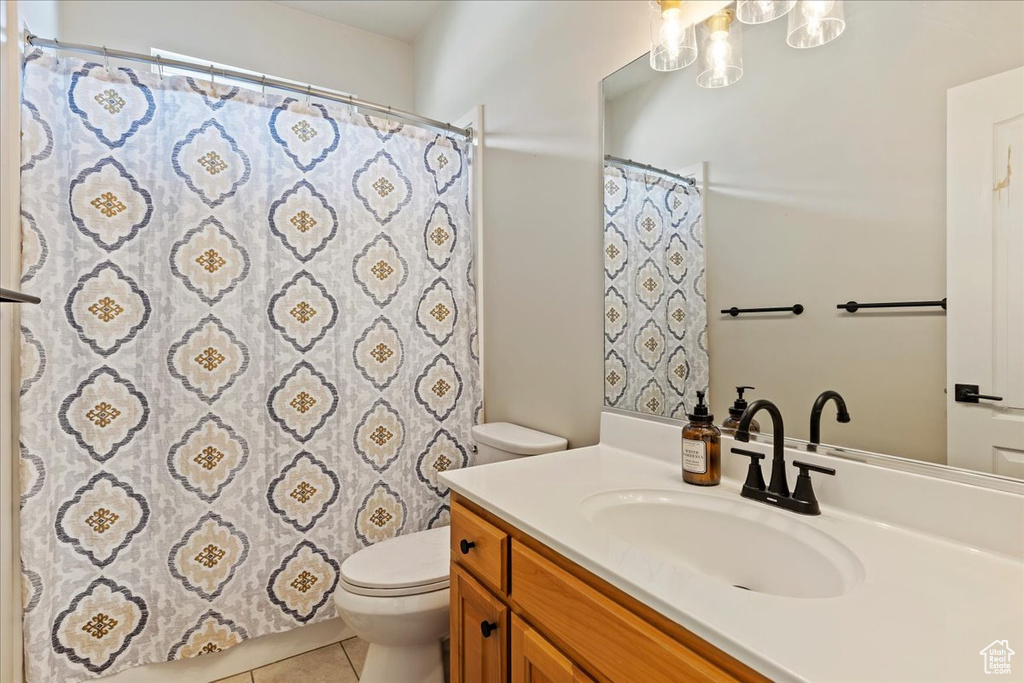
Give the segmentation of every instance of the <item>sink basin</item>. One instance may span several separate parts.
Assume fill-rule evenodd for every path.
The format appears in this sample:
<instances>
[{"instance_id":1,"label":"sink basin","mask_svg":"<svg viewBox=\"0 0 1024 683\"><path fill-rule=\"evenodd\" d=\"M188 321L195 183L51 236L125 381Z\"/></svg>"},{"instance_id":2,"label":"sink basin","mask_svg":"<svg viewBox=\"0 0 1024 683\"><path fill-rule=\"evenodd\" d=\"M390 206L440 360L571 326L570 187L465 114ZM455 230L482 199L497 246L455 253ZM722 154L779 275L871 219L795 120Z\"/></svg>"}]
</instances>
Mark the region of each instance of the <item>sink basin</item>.
<instances>
[{"instance_id":1,"label":"sink basin","mask_svg":"<svg viewBox=\"0 0 1024 683\"><path fill-rule=\"evenodd\" d=\"M653 559L685 566L696 572L744 590L793 598L827 598L840 596L857 586L863 580L863 566L854 553L834 538L787 513L746 501L725 499L705 494L664 490L621 490L594 494L580 501L580 512L605 532Z\"/></svg>"}]
</instances>

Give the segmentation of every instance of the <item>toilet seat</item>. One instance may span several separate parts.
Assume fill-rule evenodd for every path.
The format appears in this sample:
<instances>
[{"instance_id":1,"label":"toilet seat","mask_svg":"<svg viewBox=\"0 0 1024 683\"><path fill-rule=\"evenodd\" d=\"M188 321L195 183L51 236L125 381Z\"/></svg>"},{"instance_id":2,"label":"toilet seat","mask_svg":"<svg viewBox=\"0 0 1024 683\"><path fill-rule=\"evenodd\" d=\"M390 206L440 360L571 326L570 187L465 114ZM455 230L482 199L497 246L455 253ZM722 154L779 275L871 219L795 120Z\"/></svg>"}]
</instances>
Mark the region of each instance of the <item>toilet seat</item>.
<instances>
[{"instance_id":1,"label":"toilet seat","mask_svg":"<svg viewBox=\"0 0 1024 683\"><path fill-rule=\"evenodd\" d=\"M450 527L441 527L398 537L372 545L353 554L342 563L340 581L344 590L359 595L381 597L396 597L422 594L445 589L449 587L450 537Z\"/></svg>"}]
</instances>

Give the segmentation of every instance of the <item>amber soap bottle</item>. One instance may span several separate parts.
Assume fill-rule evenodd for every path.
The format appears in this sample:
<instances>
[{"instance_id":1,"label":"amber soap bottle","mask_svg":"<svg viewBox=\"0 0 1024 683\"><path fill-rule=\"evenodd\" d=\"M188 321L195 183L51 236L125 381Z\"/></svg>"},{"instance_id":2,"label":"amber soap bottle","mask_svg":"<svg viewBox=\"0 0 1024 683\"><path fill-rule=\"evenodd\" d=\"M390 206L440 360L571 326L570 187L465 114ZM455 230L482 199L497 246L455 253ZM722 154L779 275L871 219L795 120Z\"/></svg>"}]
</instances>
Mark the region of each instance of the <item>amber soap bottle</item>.
<instances>
[{"instance_id":1,"label":"amber soap bottle","mask_svg":"<svg viewBox=\"0 0 1024 683\"><path fill-rule=\"evenodd\" d=\"M721 432L714 424L714 416L709 413L708 407L705 403L705 392L697 391L698 402L689 418L690 422L684 427L682 435L682 450L683 478L686 483L702 486L717 486L721 480L721 459L720 442Z\"/></svg>"}]
</instances>

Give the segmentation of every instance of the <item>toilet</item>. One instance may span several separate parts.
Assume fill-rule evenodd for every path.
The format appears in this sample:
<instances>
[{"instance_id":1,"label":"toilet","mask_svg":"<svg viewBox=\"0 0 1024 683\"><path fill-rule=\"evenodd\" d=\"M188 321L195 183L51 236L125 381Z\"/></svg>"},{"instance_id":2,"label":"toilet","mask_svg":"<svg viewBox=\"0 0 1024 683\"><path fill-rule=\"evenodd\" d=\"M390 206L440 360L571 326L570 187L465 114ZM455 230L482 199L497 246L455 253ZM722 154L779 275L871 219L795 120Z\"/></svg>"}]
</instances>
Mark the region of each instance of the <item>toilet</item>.
<instances>
[{"instance_id":1,"label":"toilet","mask_svg":"<svg viewBox=\"0 0 1024 683\"><path fill-rule=\"evenodd\" d=\"M370 644L360 681L364 683L444 683L441 642L449 632L449 588L450 528L442 527L401 536L369 546L348 557L341 565L340 580L334 598L338 612L359 638ZM566 450L566 439L509 423L491 423L474 426L472 431L477 447L476 466L528 456Z\"/></svg>"}]
</instances>

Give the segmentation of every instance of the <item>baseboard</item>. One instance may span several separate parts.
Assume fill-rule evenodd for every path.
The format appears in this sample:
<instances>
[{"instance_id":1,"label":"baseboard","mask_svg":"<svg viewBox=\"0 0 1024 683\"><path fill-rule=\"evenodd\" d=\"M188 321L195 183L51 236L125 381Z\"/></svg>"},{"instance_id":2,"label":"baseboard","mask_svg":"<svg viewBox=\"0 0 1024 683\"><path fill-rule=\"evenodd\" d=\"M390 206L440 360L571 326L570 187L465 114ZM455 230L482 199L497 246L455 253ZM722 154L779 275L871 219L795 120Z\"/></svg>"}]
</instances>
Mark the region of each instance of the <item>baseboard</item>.
<instances>
[{"instance_id":1,"label":"baseboard","mask_svg":"<svg viewBox=\"0 0 1024 683\"><path fill-rule=\"evenodd\" d=\"M104 683L208 683L294 656L354 636L350 628L339 618L329 620L279 633L251 639L223 652L182 660L150 664L126 670L114 675L98 679Z\"/></svg>"}]
</instances>

